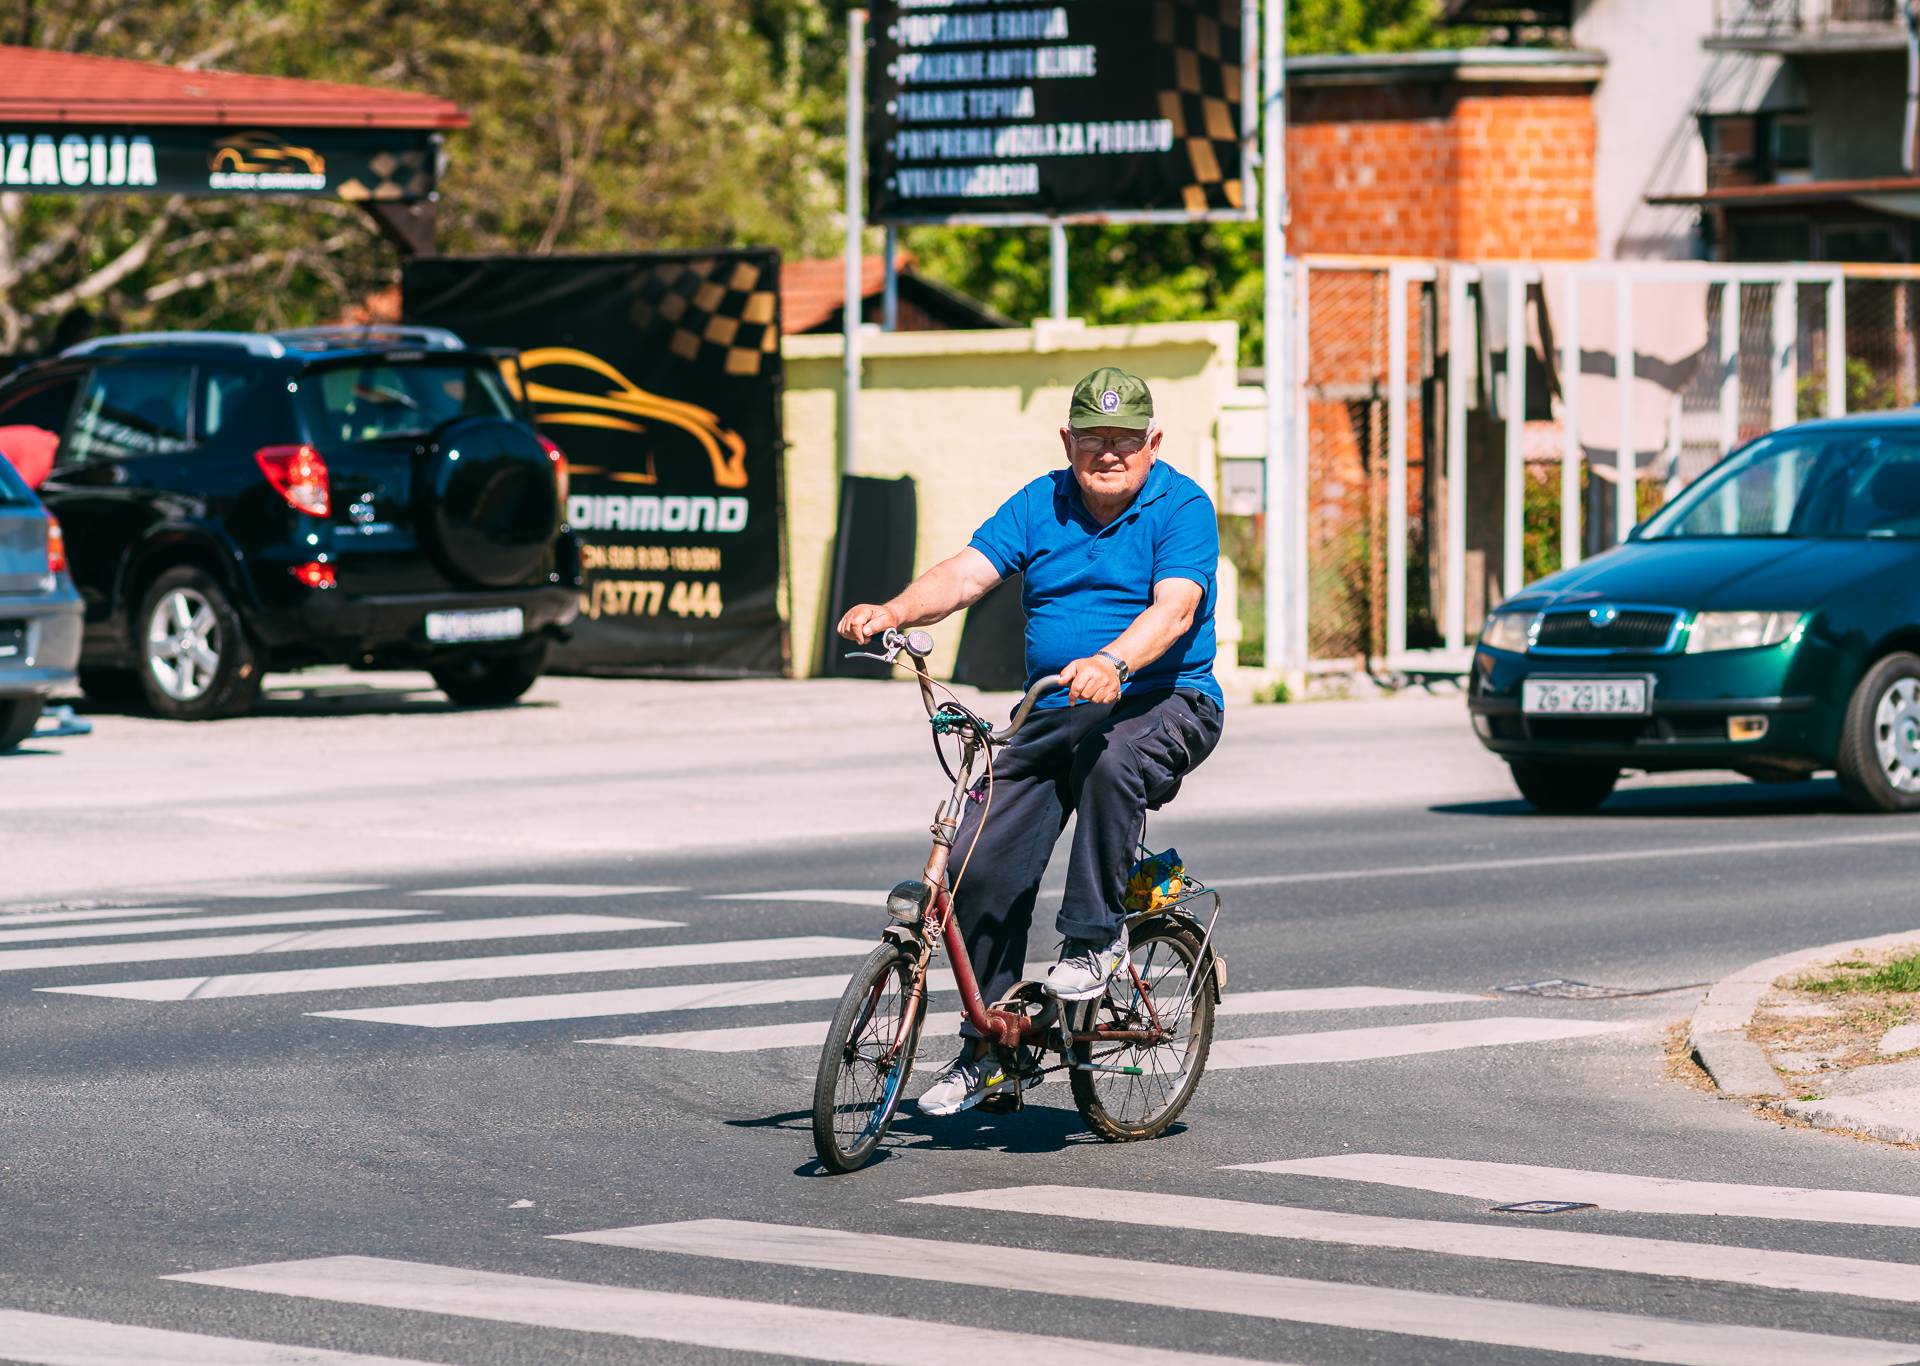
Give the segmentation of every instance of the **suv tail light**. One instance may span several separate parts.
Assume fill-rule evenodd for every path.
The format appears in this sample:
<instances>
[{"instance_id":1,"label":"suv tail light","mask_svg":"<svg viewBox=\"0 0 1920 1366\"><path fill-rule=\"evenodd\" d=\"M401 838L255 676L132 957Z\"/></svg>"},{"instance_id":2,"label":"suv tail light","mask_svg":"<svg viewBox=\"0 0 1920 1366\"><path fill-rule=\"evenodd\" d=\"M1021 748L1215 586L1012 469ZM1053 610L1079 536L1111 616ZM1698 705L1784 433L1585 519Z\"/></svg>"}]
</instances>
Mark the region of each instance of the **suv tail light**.
<instances>
[{"instance_id":1,"label":"suv tail light","mask_svg":"<svg viewBox=\"0 0 1920 1366\"><path fill-rule=\"evenodd\" d=\"M47 530L47 571L50 576L69 570L69 563L65 548L63 531L57 520L49 514Z\"/></svg>"},{"instance_id":2,"label":"suv tail light","mask_svg":"<svg viewBox=\"0 0 1920 1366\"><path fill-rule=\"evenodd\" d=\"M264 447L255 453L256 462L269 482L291 507L298 511L322 518L330 516L330 487L327 467L319 452L307 444Z\"/></svg>"},{"instance_id":3,"label":"suv tail light","mask_svg":"<svg viewBox=\"0 0 1920 1366\"><path fill-rule=\"evenodd\" d=\"M566 515L566 505L570 489L570 473L567 460L562 450L551 440L542 434L538 438L541 446L554 466L557 492L563 521Z\"/></svg>"}]
</instances>

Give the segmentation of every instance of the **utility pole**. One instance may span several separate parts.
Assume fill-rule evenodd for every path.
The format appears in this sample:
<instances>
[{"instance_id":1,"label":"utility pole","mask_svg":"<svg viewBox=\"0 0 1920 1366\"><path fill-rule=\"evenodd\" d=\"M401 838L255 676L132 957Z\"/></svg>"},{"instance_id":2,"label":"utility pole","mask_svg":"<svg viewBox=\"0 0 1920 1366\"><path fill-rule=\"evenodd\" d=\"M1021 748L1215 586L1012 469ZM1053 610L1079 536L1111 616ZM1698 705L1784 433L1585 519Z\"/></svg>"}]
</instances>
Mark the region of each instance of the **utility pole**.
<instances>
[{"instance_id":1,"label":"utility pole","mask_svg":"<svg viewBox=\"0 0 1920 1366\"><path fill-rule=\"evenodd\" d=\"M1288 207L1286 181L1285 0L1266 0L1262 38L1263 107L1261 121L1262 149L1260 173L1264 284L1264 368L1266 401L1265 574L1264 613L1266 666L1290 671L1304 669L1307 655L1306 504L1305 452L1293 448L1293 323L1290 306L1290 269L1286 254Z\"/></svg>"}]
</instances>

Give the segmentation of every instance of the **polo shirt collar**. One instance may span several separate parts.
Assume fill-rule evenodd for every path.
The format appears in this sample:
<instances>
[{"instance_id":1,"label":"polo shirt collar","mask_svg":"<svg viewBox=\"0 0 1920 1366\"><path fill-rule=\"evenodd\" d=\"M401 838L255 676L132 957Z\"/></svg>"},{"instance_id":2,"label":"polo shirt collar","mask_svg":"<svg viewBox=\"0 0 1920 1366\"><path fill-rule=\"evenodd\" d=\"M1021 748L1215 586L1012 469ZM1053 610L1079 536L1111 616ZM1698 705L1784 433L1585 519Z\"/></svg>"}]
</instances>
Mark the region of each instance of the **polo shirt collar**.
<instances>
[{"instance_id":1,"label":"polo shirt collar","mask_svg":"<svg viewBox=\"0 0 1920 1366\"><path fill-rule=\"evenodd\" d=\"M1103 532L1137 514L1169 493L1174 473L1164 459L1156 458L1146 481L1132 503L1106 527L1096 528ZM1056 482L1055 499L1091 523L1092 517L1083 500L1071 469L1060 472Z\"/></svg>"}]
</instances>

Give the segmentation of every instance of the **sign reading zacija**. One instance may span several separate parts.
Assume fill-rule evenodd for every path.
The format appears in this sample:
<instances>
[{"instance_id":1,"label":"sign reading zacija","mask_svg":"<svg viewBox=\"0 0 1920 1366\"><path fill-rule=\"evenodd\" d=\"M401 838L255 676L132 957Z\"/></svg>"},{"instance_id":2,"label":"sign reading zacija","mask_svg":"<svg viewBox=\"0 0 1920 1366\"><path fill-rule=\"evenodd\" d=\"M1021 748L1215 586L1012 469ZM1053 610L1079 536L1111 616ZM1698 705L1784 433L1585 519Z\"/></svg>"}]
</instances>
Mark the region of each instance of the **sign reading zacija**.
<instances>
[{"instance_id":1,"label":"sign reading zacija","mask_svg":"<svg viewBox=\"0 0 1920 1366\"><path fill-rule=\"evenodd\" d=\"M288 194L322 195L351 200L413 202L429 198L434 188L436 148L429 132L397 130L237 128L233 127L23 126L0 127L0 189L45 193Z\"/></svg>"},{"instance_id":2,"label":"sign reading zacija","mask_svg":"<svg viewBox=\"0 0 1920 1366\"><path fill-rule=\"evenodd\" d=\"M1246 59L1240 0L1085 0L1053 5L1016 0L875 0L868 63L868 196L873 221L993 221L1008 217L1141 214L1249 217L1251 200L1242 172L1242 75Z\"/></svg>"},{"instance_id":3,"label":"sign reading zacija","mask_svg":"<svg viewBox=\"0 0 1920 1366\"><path fill-rule=\"evenodd\" d=\"M511 348L519 355L504 365L510 386L533 408L539 427L567 454L572 478L566 516L582 548L583 594L572 639L553 656L557 669L628 675L778 676L785 668L785 634L778 606L781 553L779 458L782 446L777 254L768 249L573 257L439 257L409 259L402 268L406 320L448 327L471 345Z\"/></svg>"}]
</instances>

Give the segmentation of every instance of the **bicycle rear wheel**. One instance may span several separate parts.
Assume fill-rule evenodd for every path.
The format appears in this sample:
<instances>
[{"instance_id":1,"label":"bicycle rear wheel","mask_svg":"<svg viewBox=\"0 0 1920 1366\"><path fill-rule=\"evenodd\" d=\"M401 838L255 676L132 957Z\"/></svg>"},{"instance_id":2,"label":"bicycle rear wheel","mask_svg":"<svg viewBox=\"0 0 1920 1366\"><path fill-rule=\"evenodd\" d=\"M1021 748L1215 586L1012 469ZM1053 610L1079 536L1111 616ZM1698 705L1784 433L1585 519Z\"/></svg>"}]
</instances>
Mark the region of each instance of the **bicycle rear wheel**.
<instances>
[{"instance_id":1,"label":"bicycle rear wheel","mask_svg":"<svg viewBox=\"0 0 1920 1366\"><path fill-rule=\"evenodd\" d=\"M1091 1131L1111 1143L1155 1138L1169 1127L1188 1104L1204 1070L1213 1028L1213 983L1203 979L1199 943L1189 931L1164 923L1137 931L1130 952L1139 987L1130 976L1116 975L1104 995L1073 1010L1074 1028L1083 1032L1096 1028L1144 1029L1155 1019L1172 1034L1164 1043L1151 1045L1116 1041L1076 1043L1072 1048L1070 1078L1075 1104Z\"/></svg>"},{"instance_id":2,"label":"bicycle rear wheel","mask_svg":"<svg viewBox=\"0 0 1920 1366\"><path fill-rule=\"evenodd\" d=\"M911 1071L926 1010L925 993L921 993L910 1020L906 1016L916 958L908 951L890 942L879 945L855 972L835 1013L820 1058L813 1103L813 1132L817 1155L823 1166L836 1175L857 1170L872 1157L896 1113Z\"/></svg>"}]
</instances>

